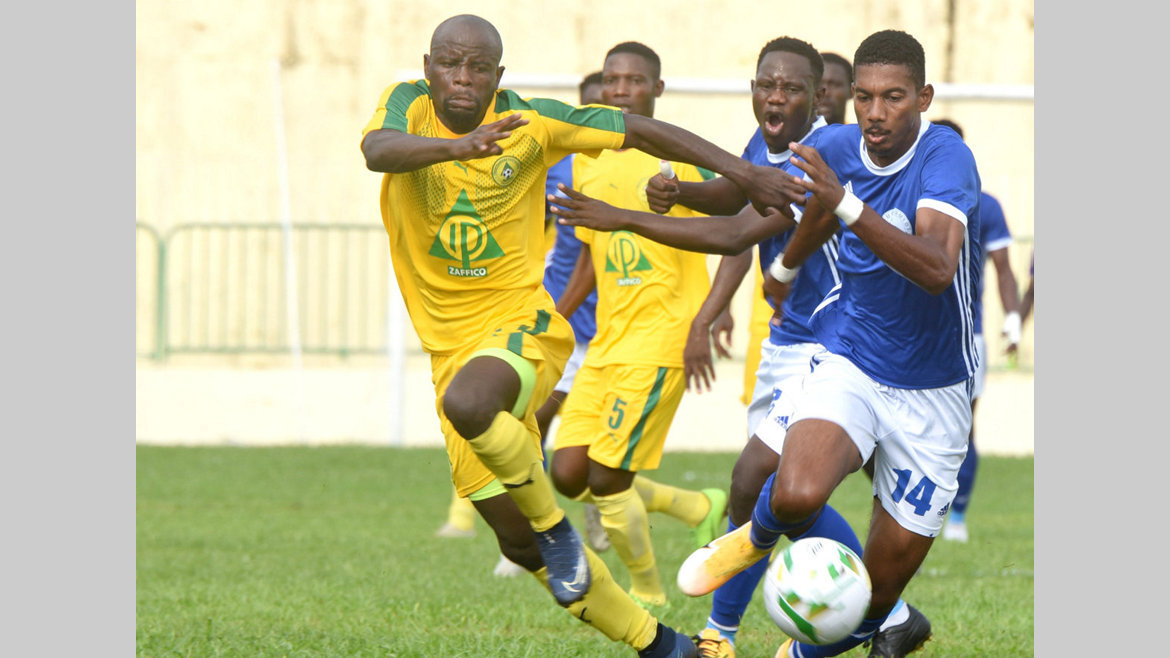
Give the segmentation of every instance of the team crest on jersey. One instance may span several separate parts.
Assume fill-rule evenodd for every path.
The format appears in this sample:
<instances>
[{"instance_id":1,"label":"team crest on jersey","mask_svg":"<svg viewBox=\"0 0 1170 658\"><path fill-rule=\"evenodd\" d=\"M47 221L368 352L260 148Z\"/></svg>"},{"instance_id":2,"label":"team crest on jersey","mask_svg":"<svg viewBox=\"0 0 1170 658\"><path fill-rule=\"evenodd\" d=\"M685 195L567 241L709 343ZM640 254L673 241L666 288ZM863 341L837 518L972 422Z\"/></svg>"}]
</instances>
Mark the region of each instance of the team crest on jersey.
<instances>
[{"instance_id":1,"label":"team crest on jersey","mask_svg":"<svg viewBox=\"0 0 1170 658\"><path fill-rule=\"evenodd\" d=\"M428 253L439 258L456 261L458 265L448 265L448 274L457 277L479 278L488 275L488 267L476 263L504 256L503 251L486 226L470 201L466 191L461 190L455 203L441 225Z\"/></svg>"},{"instance_id":2,"label":"team crest on jersey","mask_svg":"<svg viewBox=\"0 0 1170 658\"><path fill-rule=\"evenodd\" d=\"M518 176L521 163L519 159L508 155L504 155L497 159L492 167L491 174L493 180L500 186L506 186L511 184Z\"/></svg>"},{"instance_id":3,"label":"team crest on jersey","mask_svg":"<svg viewBox=\"0 0 1170 658\"><path fill-rule=\"evenodd\" d=\"M900 210L895 208L888 211L882 215L883 219L896 228L907 234L913 234L913 228L908 217Z\"/></svg>"},{"instance_id":4,"label":"team crest on jersey","mask_svg":"<svg viewBox=\"0 0 1170 658\"><path fill-rule=\"evenodd\" d=\"M653 267L642 252L639 244L632 233L627 231L618 231L611 233L607 248L605 271L618 273L619 277L616 282L618 286L629 286L642 284L642 278L634 273L641 271L652 270Z\"/></svg>"}]
</instances>

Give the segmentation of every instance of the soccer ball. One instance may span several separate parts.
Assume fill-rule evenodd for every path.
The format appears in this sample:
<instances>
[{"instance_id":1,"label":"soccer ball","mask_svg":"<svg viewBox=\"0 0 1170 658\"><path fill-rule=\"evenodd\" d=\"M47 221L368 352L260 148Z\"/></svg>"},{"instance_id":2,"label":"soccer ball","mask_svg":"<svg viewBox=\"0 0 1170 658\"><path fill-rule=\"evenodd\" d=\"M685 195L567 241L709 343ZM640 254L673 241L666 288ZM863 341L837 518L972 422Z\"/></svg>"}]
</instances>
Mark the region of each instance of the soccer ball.
<instances>
[{"instance_id":1,"label":"soccer ball","mask_svg":"<svg viewBox=\"0 0 1170 658\"><path fill-rule=\"evenodd\" d=\"M870 579L860 557L845 545L827 538L812 537L798 540L774 556L766 572L763 587L766 609L773 621L788 635L798 641L818 645L828 644L844 639L858 627L868 609L872 590Z\"/></svg>"}]
</instances>

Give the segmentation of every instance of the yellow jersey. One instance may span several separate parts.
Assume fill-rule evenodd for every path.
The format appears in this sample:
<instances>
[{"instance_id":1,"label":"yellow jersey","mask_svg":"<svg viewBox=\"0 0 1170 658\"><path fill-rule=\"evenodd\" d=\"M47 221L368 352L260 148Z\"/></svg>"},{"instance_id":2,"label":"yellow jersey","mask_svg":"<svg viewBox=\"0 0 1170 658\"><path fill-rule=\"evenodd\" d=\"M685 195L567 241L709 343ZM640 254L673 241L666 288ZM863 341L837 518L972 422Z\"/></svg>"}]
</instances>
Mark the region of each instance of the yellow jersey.
<instances>
[{"instance_id":1,"label":"yellow jersey","mask_svg":"<svg viewBox=\"0 0 1170 658\"><path fill-rule=\"evenodd\" d=\"M425 350L433 354L451 354L493 328L492 319L524 309L543 308L555 313L553 302L542 284L546 248L544 187L547 169L570 152L596 153L603 149L620 147L625 138L625 121L619 109L601 106L576 107L552 99L521 98L512 90L500 89L480 125L517 113L529 121L499 143L504 153L470 160L440 162L414 171L383 175L380 202L382 221L388 233L394 272L409 314ZM425 137L456 138L463 136L449 131L436 116L426 80L392 84L384 90L376 110L361 136L382 128Z\"/></svg>"},{"instance_id":2,"label":"yellow jersey","mask_svg":"<svg viewBox=\"0 0 1170 658\"><path fill-rule=\"evenodd\" d=\"M710 285L706 254L672 248L627 231L603 232L577 227L576 234L590 249L597 285L597 333L590 344L585 363L592 366L619 364L682 367L684 347L691 322L707 295ZM628 149L605 151L595 157L574 157L573 186L582 193L620 208L650 212L645 193L647 180L659 171L659 159L640 151ZM712 178L714 173L688 164L671 163L679 181L696 182ZM682 218L701 214L677 204L668 214Z\"/></svg>"}]
</instances>

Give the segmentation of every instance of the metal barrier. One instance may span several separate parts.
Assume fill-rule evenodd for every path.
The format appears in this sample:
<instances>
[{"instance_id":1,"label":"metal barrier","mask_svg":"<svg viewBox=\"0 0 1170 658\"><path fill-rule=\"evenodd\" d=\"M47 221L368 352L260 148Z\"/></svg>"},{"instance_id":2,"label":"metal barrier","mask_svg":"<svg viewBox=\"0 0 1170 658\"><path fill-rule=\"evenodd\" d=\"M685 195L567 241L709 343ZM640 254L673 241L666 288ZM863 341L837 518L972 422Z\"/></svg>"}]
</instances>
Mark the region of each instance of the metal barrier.
<instances>
[{"instance_id":1,"label":"metal barrier","mask_svg":"<svg viewBox=\"0 0 1170 658\"><path fill-rule=\"evenodd\" d=\"M163 236L139 223L136 352L159 359L178 353L240 353L370 354L385 353L390 271L385 231L381 226L333 224L225 224L181 224ZM142 290L147 287L144 268L152 258L142 253L146 235L154 238L156 284L152 307L142 301ZM148 327L153 329L154 341L149 351L143 336Z\"/></svg>"},{"instance_id":2,"label":"metal barrier","mask_svg":"<svg viewBox=\"0 0 1170 658\"><path fill-rule=\"evenodd\" d=\"M148 225L136 221L136 355L160 360L178 353L259 354L291 353L346 355L386 353L390 294L393 289L385 231L380 225L303 224L286 227L278 223L232 224L221 223L181 224L164 235ZM1021 289L1026 286L1033 238L1017 235L1011 259ZM985 320L1001 316L993 280L984 281ZM989 355L989 371L1015 368L1031 372L1030 352L1017 364L1007 364L1001 355Z\"/></svg>"}]
</instances>

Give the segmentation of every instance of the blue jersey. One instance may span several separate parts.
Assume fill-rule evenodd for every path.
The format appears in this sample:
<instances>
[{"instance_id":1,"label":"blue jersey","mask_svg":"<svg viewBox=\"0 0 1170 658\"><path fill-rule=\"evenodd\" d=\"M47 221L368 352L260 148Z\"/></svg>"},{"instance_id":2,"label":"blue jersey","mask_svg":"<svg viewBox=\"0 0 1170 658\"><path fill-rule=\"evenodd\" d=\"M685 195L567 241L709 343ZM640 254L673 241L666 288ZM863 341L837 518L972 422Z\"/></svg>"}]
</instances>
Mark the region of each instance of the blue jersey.
<instances>
[{"instance_id":1,"label":"blue jersey","mask_svg":"<svg viewBox=\"0 0 1170 658\"><path fill-rule=\"evenodd\" d=\"M832 237L819 251L809 257L799 270L782 305L782 318L780 326L770 325L770 341L777 345L819 342L810 327L812 313L828 292L841 281L836 265L836 253L839 234ZM755 165L777 167L793 175L803 176L803 172L790 163L791 151L775 155L769 152L761 132L757 127L741 157ZM765 239L758 244L759 265L765 272L777 254L784 250L796 229L791 229L782 233ZM808 133L799 142L803 144L814 143L819 129L827 125L823 117L818 117ZM794 207L799 219L800 208Z\"/></svg>"},{"instance_id":2,"label":"blue jersey","mask_svg":"<svg viewBox=\"0 0 1170 658\"><path fill-rule=\"evenodd\" d=\"M885 167L878 167L868 158L859 125L831 125L819 131L816 147L841 182L893 226L911 235L915 230L917 209L924 207L936 210L961 221L967 230L954 279L948 289L937 296L928 293L885 264L851 231L844 231L839 246L838 266L842 274L842 284L824 303L835 308L825 316L835 320L822 332L821 313L815 313L812 327L828 350L847 358L877 382L898 388L919 389L946 387L972 378L979 363L975 345L974 302L982 269L982 253L979 241L980 196L981 184L972 152L954 131L923 121L917 140L903 157Z\"/></svg>"},{"instance_id":3,"label":"blue jersey","mask_svg":"<svg viewBox=\"0 0 1170 658\"><path fill-rule=\"evenodd\" d=\"M998 200L982 191L980 206L980 242L982 246L984 255L1009 247L1012 242L1012 236L1008 228L1002 207ZM977 292L975 299L974 324L977 333L982 333L983 322L982 317L983 306L982 302L983 288L983 282L982 278L978 281Z\"/></svg>"},{"instance_id":4,"label":"blue jersey","mask_svg":"<svg viewBox=\"0 0 1170 658\"><path fill-rule=\"evenodd\" d=\"M545 267L543 284L555 301L559 300L575 267L583 243L575 236L574 227L556 223L556 236L553 249ZM597 302L597 292L595 288L568 319L574 331L576 341L580 343L588 343L596 333L595 311ZM569 187L573 187L572 174L572 154L561 160L548 170L546 182L546 194L558 194L557 184L562 182Z\"/></svg>"}]
</instances>

